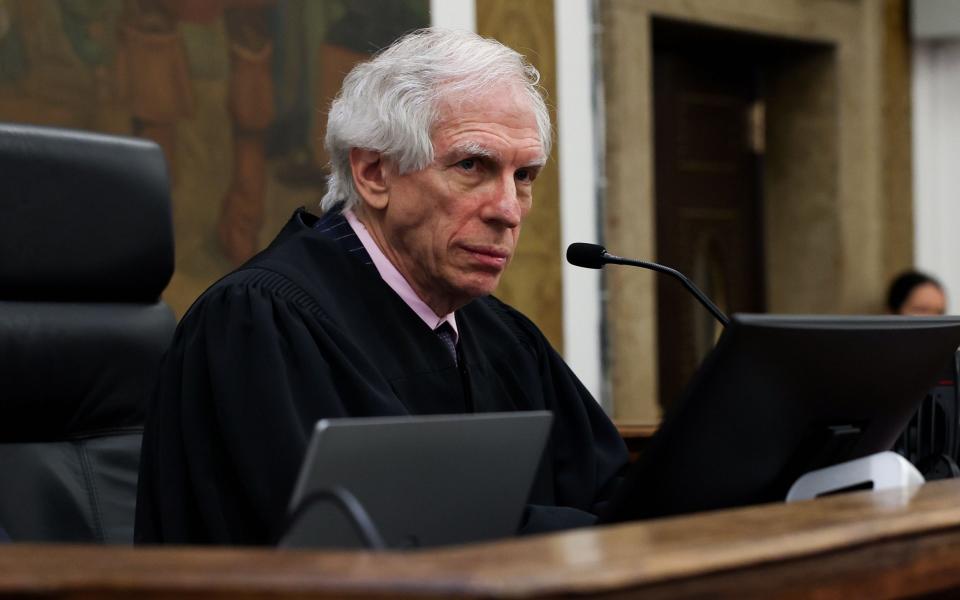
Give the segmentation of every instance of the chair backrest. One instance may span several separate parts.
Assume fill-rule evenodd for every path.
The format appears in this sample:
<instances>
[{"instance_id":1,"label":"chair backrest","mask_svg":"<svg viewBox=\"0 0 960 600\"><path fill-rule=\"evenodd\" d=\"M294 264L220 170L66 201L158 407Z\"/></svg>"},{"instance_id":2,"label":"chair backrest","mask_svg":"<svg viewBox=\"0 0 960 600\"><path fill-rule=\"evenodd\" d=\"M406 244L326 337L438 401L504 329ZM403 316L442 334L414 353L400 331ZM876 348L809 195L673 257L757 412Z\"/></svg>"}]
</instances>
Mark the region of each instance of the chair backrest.
<instances>
[{"instance_id":1,"label":"chair backrest","mask_svg":"<svg viewBox=\"0 0 960 600\"><path fill-rule=\"evenodd\" d=\"M141 140L38 127L0 124L0 525L14 541L73 541L132 542L137 473L145 404L176 323L171 310L159 299L173 272L174 260L169 186L162 152L156 144Z\"/></svg>"},{"instance_id":2,"label":"chair backrest","mask_svg":"<svg viewBox=\"0 0 960 600\"><path fill-rule=\"evenodd\" d=\"M927 480L951 478L960 476L960 392L960 351L957 351L952 362L941 375L936 385L928 393L896 443L894 449L914 464Z\"/></svg>"}]
</instances>

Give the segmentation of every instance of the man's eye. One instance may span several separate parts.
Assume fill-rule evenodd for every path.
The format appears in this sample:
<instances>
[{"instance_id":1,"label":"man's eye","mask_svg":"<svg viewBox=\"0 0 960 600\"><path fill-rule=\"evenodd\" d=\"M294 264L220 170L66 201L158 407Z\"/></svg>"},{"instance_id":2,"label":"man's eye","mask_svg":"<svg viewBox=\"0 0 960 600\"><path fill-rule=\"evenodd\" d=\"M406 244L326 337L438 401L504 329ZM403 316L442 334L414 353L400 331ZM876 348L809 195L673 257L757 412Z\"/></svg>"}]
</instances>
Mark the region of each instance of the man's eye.
<instances>
[{"instance_id":1,"label":"man's eye","mask_svg":"<svg viewBox=\"0 0 960 600\"><path fill-rule=\"evenodd\" d=\"M518 181L525 182L529 182L533 180L534 176L531 170L525 169L521 169L515 172L515 177Z\"/></svg>"},{"instance_id":2,"label":"man's eye","mask_svg":"<svg viewBox=\"0 0 960 600\"><path fill-rule=\"evenodd\" d=\"M465 170L473 170L476 166L476 159L464 159L458 162L457 166Z\"/></svg>"}]
</instances>

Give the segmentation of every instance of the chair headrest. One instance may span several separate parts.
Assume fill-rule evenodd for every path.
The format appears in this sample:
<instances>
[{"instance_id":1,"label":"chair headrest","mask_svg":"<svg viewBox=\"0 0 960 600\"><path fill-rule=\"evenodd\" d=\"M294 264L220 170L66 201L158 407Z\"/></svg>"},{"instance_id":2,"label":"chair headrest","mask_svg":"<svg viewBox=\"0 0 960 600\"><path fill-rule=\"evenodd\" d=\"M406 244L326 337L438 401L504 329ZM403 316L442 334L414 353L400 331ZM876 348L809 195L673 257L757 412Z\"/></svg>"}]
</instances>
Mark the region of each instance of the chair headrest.
<instances>
[{"instance_id":1,"label":"chair headrest","mask_svg":"<svg viewBox=\"0 0 960 600\"><path fill-rule=\"evenodd\" d=\"M34 301L155 302L173 275L174 255L169 185L163 153L155 143L137 139L34 126L0 124L0 299Z\"/></svg>"}]
</instances>

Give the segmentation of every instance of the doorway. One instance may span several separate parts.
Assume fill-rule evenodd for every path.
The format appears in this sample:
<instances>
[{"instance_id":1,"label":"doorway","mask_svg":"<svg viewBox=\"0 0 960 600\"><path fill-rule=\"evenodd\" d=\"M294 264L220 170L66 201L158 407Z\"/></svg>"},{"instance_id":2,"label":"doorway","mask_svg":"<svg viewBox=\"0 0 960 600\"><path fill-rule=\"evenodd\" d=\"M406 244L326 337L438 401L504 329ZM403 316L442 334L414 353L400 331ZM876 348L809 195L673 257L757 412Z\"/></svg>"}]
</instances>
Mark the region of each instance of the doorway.
<instances>
[{"instance_id":1,"label":"doorway","mask_svg":"<svg viewBox=\"0 0 960 600\"><path fill-rule=\"evenodd\" d=\"M682 271L727 314L734 312L763 312L767 306L764 291L763 198L764 105L762 52L741 35L655 19L653 72L656 239L657 261ZM675 280L662 276L656 282L660 401L664 408L677 398L712 345L723 327Z\"/></svg>"}]
</instances>

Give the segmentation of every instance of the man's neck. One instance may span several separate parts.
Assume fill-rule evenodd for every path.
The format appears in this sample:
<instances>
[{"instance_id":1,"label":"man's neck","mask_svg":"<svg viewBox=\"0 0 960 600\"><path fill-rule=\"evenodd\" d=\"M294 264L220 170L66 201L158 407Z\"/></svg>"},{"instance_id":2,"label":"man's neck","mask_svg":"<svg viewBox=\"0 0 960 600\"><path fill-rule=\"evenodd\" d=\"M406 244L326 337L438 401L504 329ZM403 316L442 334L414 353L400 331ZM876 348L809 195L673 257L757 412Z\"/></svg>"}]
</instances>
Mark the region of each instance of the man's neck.
<instances>
[{"instance_id":1,"label":"man's neck","mask_svg":"<svg viewBox=\"0 0 960 600\"><path fill-rule=\"evenodd\" d=\"M354 216L365 228L369 236L386 259L414 291L419 299L425 303L438 316L450 314L463 305L450 298L433 290L424 288L395 250L393 245L388 242L383 223L384 211L378 211L361 204L351 209Z\"/></svg>"},{"instance_id":2,"label":"man's neck","mask_svg":"<svg viewBox=\"0 0 960 600\"><path fill-rule=\"evenodd\" d=\"M432 306L413 285L410 278L403 273L397 263L384 248L390 248L383 240L382 231L377 226L377 221L371 219L361 211L348 211L343 214L370 256L381 277L388 285L431 329L435 329L444 322L448 322L456 333L457 329L453 308L442 313L443 307Z\"/></svg>"}]
</instances>

